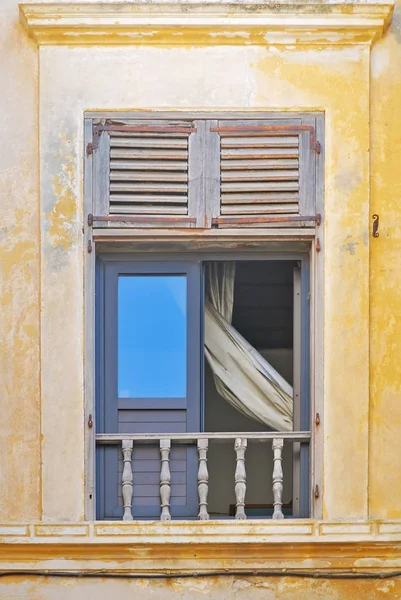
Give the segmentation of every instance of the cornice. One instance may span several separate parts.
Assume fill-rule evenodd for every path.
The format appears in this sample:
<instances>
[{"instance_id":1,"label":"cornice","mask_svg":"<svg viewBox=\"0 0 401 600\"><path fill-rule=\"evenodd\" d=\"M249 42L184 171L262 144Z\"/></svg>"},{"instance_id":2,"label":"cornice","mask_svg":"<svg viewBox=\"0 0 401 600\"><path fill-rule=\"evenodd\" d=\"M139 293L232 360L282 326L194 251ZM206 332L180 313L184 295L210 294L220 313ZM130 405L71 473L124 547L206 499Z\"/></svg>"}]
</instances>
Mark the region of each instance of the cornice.
<instances>
[{"instance_id":1,"label":"cornice","mask_svg":"<svg viewBox=\"0 0 401 600\"><path fill-rule=\"evenodd\" d=\"M362 44L370 44L382 35L391 18L394 4L393 0L318 0L289 2L285 0L227 0L197 1L187 0L176 2L153 0L139 0L135 2L113 3L44 3L20 4L20 18L29 35L40 45L95 46L125 46L129 45L172 46L259 45L287 45L328 46Z\"/></svg>"}]
</instances>

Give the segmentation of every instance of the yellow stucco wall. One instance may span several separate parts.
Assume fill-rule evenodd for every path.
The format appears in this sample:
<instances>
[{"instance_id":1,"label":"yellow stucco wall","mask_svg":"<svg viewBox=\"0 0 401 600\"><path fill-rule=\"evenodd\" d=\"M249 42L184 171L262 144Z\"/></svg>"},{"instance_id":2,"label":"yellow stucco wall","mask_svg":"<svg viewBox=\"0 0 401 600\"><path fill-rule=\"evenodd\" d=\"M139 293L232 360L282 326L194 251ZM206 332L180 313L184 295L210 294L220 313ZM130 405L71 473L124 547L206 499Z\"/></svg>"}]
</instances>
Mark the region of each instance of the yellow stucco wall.
<instances>
[{"instance_id":1,"label":"yellow stucco wall","mask_svg":"<svg viewBox=\"0 0 401 600\"><path fill-rule=\"evenodd\" d=\"M325 411L324 518L367 519L368 403L368 348L369 156L369 55L366 47L334 50L282 51L257 47L177 48L94 48L90 50L78 48L46 47L40 49L40 90L41 208L43 217L42 254L42 365L52 365L42 370L43 519L83 519L83 451L82 322L83 300L82 263L82 214L83 114L86 108L155 109L159 108L216 110L237 107L244 109L324 109L326 114L325 281ZM345 77L350 83L345 104L340 92ZM55 428L54 423L61 417L63 428ZM170 76L180 73L173 86ZM338 495L338 481L342 481L342 494ZM76 441L72 449L67 442L73 437ZM344 143L343 148L334 143L337 138ZM60 468L66 477L60 482ZM65 447L70 450L65 461Z\"/></svg>"},{"instance_id":2,"label":"yellow stucco wall","mask_svg":"<svg viewBox=\"0 0 401 600\"><path fill-rule=\"evenodd\" d=\"M33 43L28 41L18 22L17 1L3 0L0 4L0 68L2 84L1 104L0 185L0 275L1 279L0 316L0 395L1 401L0 452L2 465L0 471L0 507L1 520L34 520L41 517L40 454L40 279L38 157L38 53Z\"/></svg>"},{"instance_id":3,"label":"yellow stucco wall","mask_svg":"<svg viewBox=\"0 0 401 600\"><path fill-rule=\"evenodd\" d=\"M391 26L384 39L379 41L372 50L371 73L371 213L380 213L382 235L371 244L370 267L370 412L369 475L370 513L373 518L401 518L401 504L398 498L400 481L397 475L400 471L401 443L400 429L401 423L401 370L398 358L401 347L400 312L401 302L401 272L400 268L401 232L400 224L401 206L401 177L399 171L401 156L401 4L398 0L396 6Z\"/></svg>"},{"instance_id":4,"label":"yellow stucco wall","mask_svg":"<svg viewBox=\"0 0 401 600\"><path fill-rule=\"evenodd\" d=\"M400 519L401 418L399 357L401 334L398 323L401 271L398 267L401 178L401 1L388 33L373 48L371 56L366 45L333 49L257 47L175 48L37 48L19 25L17 0L0 1L0 66L3 91L0 97L2 141L0 148L0 197L1 317L0 522L75 522L84 520L83 357L83 248L82 225L83 199L83 112L88 109L323 110L326 115L324 282L324 404L323 519L330 520ZM205 596L249 598L296 598L400 597L400 582L313 582L289 579L242 579L165 583L106 581L100 586L93 582L18 580L3 581L0 597L54 598L82 598L94 595L106 598L117 591L122 599L138 591L144 598ZM371 239L371 214L380 214L380 238Z\"/></svg>"}]
</instances>

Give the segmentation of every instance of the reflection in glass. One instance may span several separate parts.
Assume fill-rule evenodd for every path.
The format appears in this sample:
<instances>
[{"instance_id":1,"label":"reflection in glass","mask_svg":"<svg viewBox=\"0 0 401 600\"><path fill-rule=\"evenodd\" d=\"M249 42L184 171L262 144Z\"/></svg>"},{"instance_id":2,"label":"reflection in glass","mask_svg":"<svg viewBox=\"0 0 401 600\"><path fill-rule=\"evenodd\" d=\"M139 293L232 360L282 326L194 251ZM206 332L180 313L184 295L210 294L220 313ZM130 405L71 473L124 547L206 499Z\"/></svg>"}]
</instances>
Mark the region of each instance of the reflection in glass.
<instances>
[{"instance_id":1,"label":"reflection in glass","mask_svg":"<svg viewBox=\"0 0 401 600\"><path fill-rule=\"evenodd\" d=\"M186 396L187 314L187 284L185 275L132 275L119 277L118 286L118 397L145 398L177 398Z\"/></svg>"}]
</instances>

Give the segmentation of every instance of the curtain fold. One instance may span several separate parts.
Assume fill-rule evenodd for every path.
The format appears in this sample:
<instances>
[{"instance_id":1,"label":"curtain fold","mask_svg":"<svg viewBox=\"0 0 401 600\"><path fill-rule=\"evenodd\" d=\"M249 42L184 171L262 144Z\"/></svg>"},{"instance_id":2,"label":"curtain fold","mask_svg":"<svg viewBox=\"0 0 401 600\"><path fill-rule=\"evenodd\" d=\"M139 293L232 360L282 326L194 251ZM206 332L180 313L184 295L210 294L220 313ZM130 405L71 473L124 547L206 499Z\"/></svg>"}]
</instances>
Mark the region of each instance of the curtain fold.
<instances>
[{"instance_id":1,"label":"curtain fold","mask_svg":"<svg viewBox=\"0 0 401 600\"><path fill-rule=\"evenodd\" d=\"M284 379L231 324L234 299L235 262L216 262L208 264L207 273L207 294L205 310L205 355L212 370L217 392L236 409L247 416L260 422L277 431L291 431L293 427L293 389Z\"/></svg>"}]
</instances>

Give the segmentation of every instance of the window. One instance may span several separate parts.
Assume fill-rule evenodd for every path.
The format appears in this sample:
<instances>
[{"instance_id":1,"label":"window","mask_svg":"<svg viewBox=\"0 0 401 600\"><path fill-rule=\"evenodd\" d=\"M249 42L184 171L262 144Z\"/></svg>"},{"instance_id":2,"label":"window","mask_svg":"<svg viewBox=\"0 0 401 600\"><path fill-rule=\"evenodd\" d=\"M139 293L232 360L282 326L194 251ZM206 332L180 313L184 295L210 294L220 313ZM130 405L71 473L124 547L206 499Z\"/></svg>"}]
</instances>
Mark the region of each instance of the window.
<instances>
[{"instance_id":1,"label":"window","mask_svg":"<svg viewBox=\"0 0 401 600\"><path fill-rule=\"evenodd\" d=\"M235 509L234 471L235 467L234 437L249 437L249 433L298 430L309 431L309 413L308 256L304 255L286 260L265 256L246 258L231 253L228 260L217 256L207 260L196 257L183 263L179 258L157 258L111 255L100 256L98 260L98 371L101 376L98 382L97 433L110 435L133 434L140 435L157 434L157 442L134 444L132 465L134 476L132 512L134 518L158 518L160 514L160 453L158 441L168 434L209 432L209 514L215 518L229 518ZM198 461L196 444L182 444L172 445L169 463L171 478L170 511L172 518L195 518L198 513L197 483ZM270 471L274 463L270 443L253 442L250 438L246 452L247 498L244 511L257 516L271 517L273 506ZM287 443L283 451L284 481L283 505L287 516L307 516L309 512L309 443L297 444ZM121 483L123 465L120 444L97 448L97 518L113 519L123 517L123 503ZM294 410L286 415L285 406L269 404L269 398L276 399L264 378L263 369L272 367L284 378L294 398ZM216 304L217 319L210 311L210 298L221 294ZM233 439L223 442L217 438L221 432L232 434ZM259 357L264 361L259 371L253 364ZM230 317L223 306L232 301ZM263 478L260 472L261 464L265 464ZM232 293L222 290L232 285ZM268 397L257 403L264 394Z\"/></svg>"},{"instance_id":2,"label":"window","mask_svg":"<svg viewBox=\"0 0 401 600\"><path fill-rule=\"evenodd\" d=\"M310 359L311 277L310 243L321 221L323 119L318 115L280 115L166 115L120 116L101 120L90 115L86 120L87 144L86 168L88 268L96 281L96 350L93 411L96 423L88 451L96 456L96 469L88 458L88 513L99 519L205 518L306 517L311 514L311 474L314 458L311 448L311 363ZM96 470L96 494L91 483Z\"/></svg>"}]
</instances>

